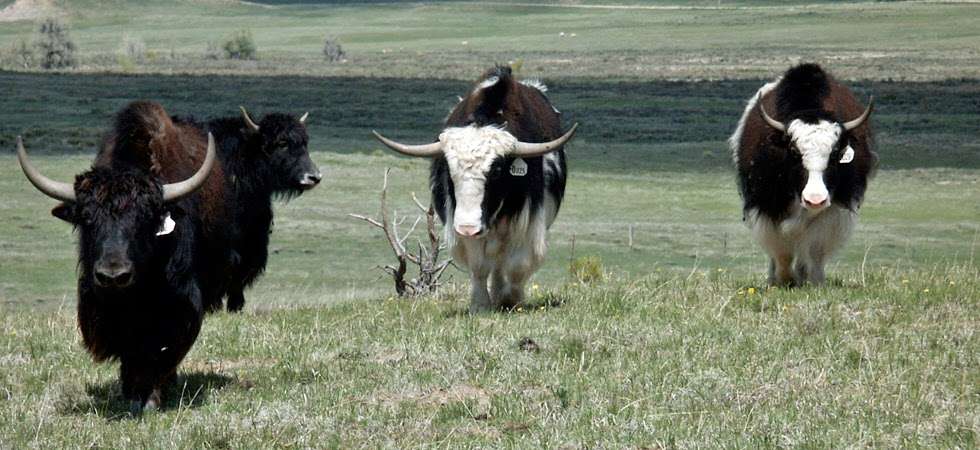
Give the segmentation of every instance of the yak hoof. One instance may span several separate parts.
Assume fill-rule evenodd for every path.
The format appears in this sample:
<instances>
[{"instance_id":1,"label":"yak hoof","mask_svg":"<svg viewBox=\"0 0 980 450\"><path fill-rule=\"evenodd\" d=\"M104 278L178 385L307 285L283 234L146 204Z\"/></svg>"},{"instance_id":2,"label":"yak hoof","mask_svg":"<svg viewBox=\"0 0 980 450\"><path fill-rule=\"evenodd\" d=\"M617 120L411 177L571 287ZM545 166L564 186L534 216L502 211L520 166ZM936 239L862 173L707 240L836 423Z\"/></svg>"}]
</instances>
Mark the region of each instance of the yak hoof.
<instances>
[{"instance_id":1,"label":"yak hoof","mask_svg":"<svg viewBox=\"0 0 980 450\"><path fill-rule=\"evenodd\" d=\"M236 313L242 311L244 307L245 301L243 296L233 296L228 298L227 307L227 311Z\"/></svg>"},{"instance_id":2,"label":"yak hoof","mask_svg":"<svg viewBox=\"0 0 980 450\"><path fill-rule=\"evenodd\" d=\"M160 389L154 389L152 393L151 393L143 407L143 411L155 411L159 409L161 404L161 396Z\"/></svg>"}]
</instances>

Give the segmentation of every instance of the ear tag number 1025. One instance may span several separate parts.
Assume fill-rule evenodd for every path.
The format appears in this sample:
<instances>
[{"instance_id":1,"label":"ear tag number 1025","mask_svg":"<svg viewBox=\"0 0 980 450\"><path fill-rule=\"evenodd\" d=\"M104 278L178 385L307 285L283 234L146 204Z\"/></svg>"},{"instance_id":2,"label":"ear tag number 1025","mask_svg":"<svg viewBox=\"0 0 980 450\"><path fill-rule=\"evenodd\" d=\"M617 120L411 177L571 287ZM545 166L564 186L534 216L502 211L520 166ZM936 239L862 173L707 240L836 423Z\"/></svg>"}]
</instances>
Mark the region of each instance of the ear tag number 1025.
<instances>
[{"instance_id":1,"label":"ear tag number 1025","mask_svg":"<svg viewBox=\"0 0 980 450\"><path fill-rule=\"evenodd\" d=\"M513 161L510 167L509 172L512 176L524 177L527 173L528 167L526 162L522 158L518 158Z\"/></svg>"}]
</instances>

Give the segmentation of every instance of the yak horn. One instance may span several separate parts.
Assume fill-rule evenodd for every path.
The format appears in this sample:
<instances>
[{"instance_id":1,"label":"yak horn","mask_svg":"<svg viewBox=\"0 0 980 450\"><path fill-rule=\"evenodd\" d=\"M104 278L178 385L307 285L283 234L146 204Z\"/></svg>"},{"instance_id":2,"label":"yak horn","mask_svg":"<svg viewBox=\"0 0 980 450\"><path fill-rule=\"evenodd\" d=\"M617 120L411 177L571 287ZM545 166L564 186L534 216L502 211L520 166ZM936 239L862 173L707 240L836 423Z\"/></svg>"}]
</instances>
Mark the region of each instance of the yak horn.
<instances>
[{"instance_id":1,"label":"yak horn","mask_svg":"<svg viewBox=\"0 0 980 450\"><path fill-rule=\"evenodd\" d=\"M863 124L867 119L870 115L873 109L873 95L869 99L869 103L866 109L860 116L853 120L844 123L843 126L845 130L849 131L854 129Z\"/></svg>"},{"instance_id":2,"label":"yak horn","mask_svg":"<svg viewBox=\"0 0 980 450\"><path fill-rule=\"evenodd\" d=\"M18 161L27 179L41 192L57 200L65 202L75 202L76 198L73 185L68 183L60 182L49 179L43 175L29 162L23 145L22 138L18 135L17 142Z\"/></svg>"},{"instance_id":3,"label":"yak horn","mask_svg":"<svg viewBox=\"0 0 980 450\"><path fill-rule=\"evenodd\" d=\"M769 116L766 112L763 105L761 93L758 97L757 102L761 116L770 126L780 131L785 133L786 129L785 125L777 121Z\"/></svg>"},{"instance_id":4,"label":"yak horn","mask_svg":"<svg viewBox=\"0 0 980 450\"><path fill-rule=\"evenodd\" d=\"M260 128L250 117L247 111L244 106L240 106L240 109L243 115L243 117L246 123L251 130L257 132Z\"/></svg>"},{"instance_id":5,"label":"yak horn","mask_svg":"<svg viewBox=\"0 0 980 450\"><path fill-rule=\"evenodd\" d=\"M429 144L417 145L408 145L399 143L386 138L375 131L372 131L375 137L382 143L391 149L397 152L408 156L419 157L432 157L442 153L442 144L439 142Z\"/></svg>"},{"instance_id":6,"label":"yak horn","mask_svg":"<svg viewBox=\"0 0 980 450\"><path fill-rule=\"evenodd\" d=\"M184 181L173 183L163 185L163 201L166 203L177 201L186 196L191 194L201 187L208 177L214 164L215 158L215 145L213 135L208 132L208 144L206 156L202 165L194 175Z\"/></svg>"},{"instance_id":7,"label":"yak horn","mask_svg":"<svg viewBox=\"0 0 980 450\"><path fill-rule=\"evenodd\" d=\"M520 157L534 157L543 155L559 148L572 138L576 131L579 123L575 123L563 136L551 141L542 143L535 143L517 142L514 151L510 154Z\"/></svg>"},{"instance_id":8,"label":"yak horn","mask_svg":"<svg viewBox=\"0 0 980 450\"><path fill-rule=\"evenodd\" d=\"M305 112L299 119L299 123L301 124L305 124L306 119L308 118L309 112Z\"/></svg>"}]
</instances>

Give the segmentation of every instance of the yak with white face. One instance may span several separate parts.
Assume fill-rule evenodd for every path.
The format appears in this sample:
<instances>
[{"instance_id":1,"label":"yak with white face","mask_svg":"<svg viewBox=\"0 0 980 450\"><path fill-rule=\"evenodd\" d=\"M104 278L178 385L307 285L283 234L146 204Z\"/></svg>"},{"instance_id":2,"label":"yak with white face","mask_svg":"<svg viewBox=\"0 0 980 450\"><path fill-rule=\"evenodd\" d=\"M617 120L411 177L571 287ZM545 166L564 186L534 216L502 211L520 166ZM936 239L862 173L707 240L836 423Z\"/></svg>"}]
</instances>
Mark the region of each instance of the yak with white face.
<instances>
[{"instance_id":1,"label":"yak with white face","mask_svg":"<svg viewBox=\"0 0 980 450\"><path fill-rule=\"evenodd\" d=\"M854 225L869 179L873 175L877 160L868 119L872 110L871 102L865 109L856 99L852 92L815 64L803 64L790 69L779 79L765 85L750 99L736 130L729 140L737 170L746 221L770 257L769 282L775 285L799 285L808 282L818 284L825 280L824 267L828 259L847 239Z\"/></svg>"},{"instance_id":2,"label":"yak with white face","mask_svg":"<svg viewBox=\"0 0 980 450\"><path fill-rule=\"evenodd\" d=\"M555 219L563 197L566 181L566 165L563 146L573 135L577 125L562 135L559 114L544 94L546 88L537 82L519 82L513 78L510 67L499 66L488 71L464 99L451 112L436 143L421 145L405 145L375 134L385 145L402 154L433 159L430 177L432 200L445 227L447 241L452 248L455 261L470 270L472 283L471 312L516 306L524 300L524 284L541 264L545 255L547 230ZM488 291L488 280L491 276L492 282Z\"/></svg>"}]
</instances>

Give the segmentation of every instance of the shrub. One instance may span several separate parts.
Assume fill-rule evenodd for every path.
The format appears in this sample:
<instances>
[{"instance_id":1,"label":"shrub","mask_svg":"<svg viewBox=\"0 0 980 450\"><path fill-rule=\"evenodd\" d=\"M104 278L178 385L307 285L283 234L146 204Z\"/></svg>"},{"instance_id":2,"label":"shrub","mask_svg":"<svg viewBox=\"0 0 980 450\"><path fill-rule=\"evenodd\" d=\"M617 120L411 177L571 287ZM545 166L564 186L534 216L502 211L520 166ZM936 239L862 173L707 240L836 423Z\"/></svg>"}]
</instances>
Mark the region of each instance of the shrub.
<instances>
[{"instance_id":1,"label":"shrub","mask_svg":"<svg viewBox=\"0 0 980 450\"><path fill-rule=\"evenodd\" d=\"M569 272L574 279L585 284L591 284L602 281L604 277L603 265L600 257L596 256L587 256L577 258L571 261L569 268Z\"/></svg>"},{"instance_id":2,"label":"shrub","mask_svg":"<svg viewBox=\"0 0 980 450\"><path fill-rule=\"evenodd\" d=\"M221 59L222 55L222 51L217 43L209 41L206 45L204 53L204 58L210 60L216 60ZM172 49L172 55L175 55L175 51L174 53Z\"/></svg>"},{"instance_id":3,"label":"shrub","mask_svg":"<svg viewBox=\"0 0 980 450\"><path fill-rule=\"evenodd\" d=\"M40 62L42 68L49 69L72 67L76 65L75 54L76 47L69 35L69 31L68 26L57 19L51 18L43 21L38 31L38 37L37 46L40 52Z\"/></svg>"},{"instance_id":4,"label":"shrub","mask_svg":"<svg viewBox=\"0 0 980 450\"><path fill-rule=\"evenodd\" d=\"M35 49L24 39L19 39L13 42L9 50L10 59L15 66L20 68L27 69L36 66L37 61Z\"/></svg>"},{"instance_id":5,"label":"shrub","mask_svg":"<svg viewBox=\"0 0 980 450\"><path fill-rule=\"evenodd\" d=\"M327 37L324 44L323 53L325 60L329 62L337 62L342 60L345 58L346 54L338 40L332 37Z\"/></svg>"},{"instance_id":6,"label":"shrub","mask_svg":"<svg viewBox=\"0 0 980 450\"><path fill-rule=\"evenodd\" d=\"M126 57L131 61L141 63L145 61L147 52L146 43L139 38L127 35L125 35L123 39L121 51L122 55Z\"/></svg>"},{"instance_id":7,"label":"shrub","mask_svg":"<svg viewBox=\"0 0 980 450\"><path fill-rule=\"evenodd\" d=\"M234 34L226 40L222 45L226 58L230 59L251 60L256 59L257 50L252 33L248 30L243 30Z\"/></svg>"}]
</instances>

